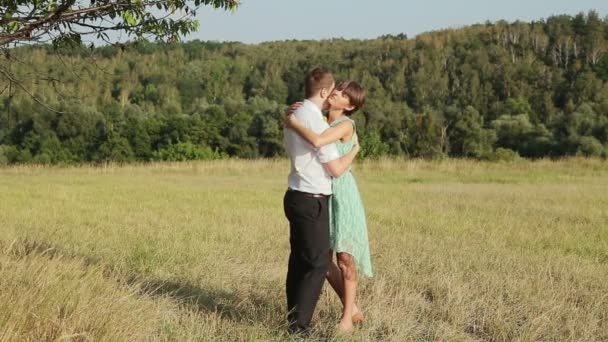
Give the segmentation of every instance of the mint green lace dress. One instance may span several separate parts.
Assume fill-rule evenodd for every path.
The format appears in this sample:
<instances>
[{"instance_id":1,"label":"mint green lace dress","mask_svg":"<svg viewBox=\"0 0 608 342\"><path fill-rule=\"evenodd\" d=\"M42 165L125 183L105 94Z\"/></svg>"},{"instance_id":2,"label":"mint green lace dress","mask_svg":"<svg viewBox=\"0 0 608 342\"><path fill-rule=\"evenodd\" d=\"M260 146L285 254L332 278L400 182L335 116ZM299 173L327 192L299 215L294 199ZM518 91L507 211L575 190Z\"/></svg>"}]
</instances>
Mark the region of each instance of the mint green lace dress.
<instances>
[{"instance_id":1,"label":"mint green lace dress","mask_svg":"<svg viewBox=\"0 0 608 342\"><path fill-rule=\"evenodd\" d=\"M339 253L344 252L353 256L357 266L358 273L369 278L373 276L365 213L363 205L355 179L350 170L339 177L333 178L332 183L333 194L330 203L330 245L333 251ZM340 140L335 143L341 157L349 152L353 147L354 140L352 137L349 142L343 143ZM343 121L347 120L353 124L355 130L355 125L354 121L344 115L334 121L330 126L334 126Z\"/></svg>"}]
</instances>

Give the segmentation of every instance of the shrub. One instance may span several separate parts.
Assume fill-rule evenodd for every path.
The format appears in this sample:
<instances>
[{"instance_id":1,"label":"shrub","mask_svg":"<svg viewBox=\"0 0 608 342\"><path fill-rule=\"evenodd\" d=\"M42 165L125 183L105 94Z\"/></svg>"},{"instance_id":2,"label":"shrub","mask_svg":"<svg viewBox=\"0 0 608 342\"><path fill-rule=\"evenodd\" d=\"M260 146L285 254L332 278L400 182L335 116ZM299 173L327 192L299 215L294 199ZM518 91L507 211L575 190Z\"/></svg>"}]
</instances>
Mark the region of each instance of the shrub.
<instances>
[{"instance_id":1,"label":"shrub","mask_svg":"<svg viewBox=\"0 0 608 342\"><path fill-rule=\"evenodd\" d=\"M0 166L9 164L9 158L7 154L8 154L9 150L12 147L4 145L0 145Z\"/></svg>"},{"instance_id":2,"label":"shrub","mask_svg":"<svg viewBox=\"0 0 608 342\"><path fill-rule=\"evenodd\" d=\"M225 154L213 150L207 146L196 145L189 142L178 142L178 143L169 145L159 150L152 153L152 160L175 161L200 160L209 160L222 159L227 158Z\"/></svg>"},{"instance_id":3,"label":"shrub","mask_svg":"<svg viewBox=\"0 0 608 342\"><path fill-rule=\"evenodd\" d=\"M485 155L483 159L491 161L497 161L510 162L519 160L521 158L517 152L507 148L497 148L495 151Z\"/></svg>"},{"instance_id":4,"label":"shrub","mask_svg":"<svg viewBox=\"0 0 608 342\"><path fill-rule=\"evenodd\" d=\"M578 144L578 148L576 153L577 155L592 156L601 156L604 151L604 147L596 138L589 136L584 136L580 138Z\"/></svg>"},{"instance_id":5,"label":"shrub","mask_svg":"<svg viewBox=\"0 0 608 342\"><path fill-rule=\"evenodd\" d=\"M365 159L377 159L389 153L389 145L381 141L380 134L376 131L371 131L363 134L359 136L359 144L361 145L361 149L359 153L359 157Z\"/></svg>"}]
</instances>

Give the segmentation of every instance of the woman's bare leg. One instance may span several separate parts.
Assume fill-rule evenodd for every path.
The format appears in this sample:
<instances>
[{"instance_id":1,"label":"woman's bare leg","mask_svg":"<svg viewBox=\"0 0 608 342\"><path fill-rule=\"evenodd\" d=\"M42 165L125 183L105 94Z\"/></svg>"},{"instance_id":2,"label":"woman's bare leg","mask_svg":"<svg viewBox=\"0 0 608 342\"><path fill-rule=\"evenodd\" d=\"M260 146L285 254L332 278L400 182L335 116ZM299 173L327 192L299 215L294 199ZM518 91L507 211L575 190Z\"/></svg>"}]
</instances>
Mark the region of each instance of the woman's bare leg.
<instances>
[{"instance_id":1,"label":"woman's bare leg","mask_svg":"<svg viewBox=\"0 0 608 342\"><path fill-rule=\"evenodd\" d=\"M355 305L357 281L357 275L356 266L354 262L354 258L349 253L338 253L337 256L338 262L338 266L342 274L343 288L343 296L341 296L344 305L342 317L339 326L339 330L346 332L353 330L353 325L352 316L359 311L358 310Z\"/></svg>"},{"instance_id":2,"label":"woman's bare leg","mask_svg":"<svg viewBox=\"0 0 608 342\"><path fill-rule=\"evenodd\" d=\"M342 273L338 266L333 259L333 251L330 251L329 259L330 259L327 275L326 277L331 286L340 299L344 306L344 286L342 277Z\"/></svg>"},{"instance_id":3,"label":"woman's bare leg","mask_svg":"<svg viewBox=\"0 0 608 342\"><path fill-rule=\"evenodd\" d=\"M329 256L330 260L327 275L327 279L333 289L339 298L343 306L345 305L344 292L344 281L343 277L342 272L338 266L333 259L333 251L331 251ZM362 321L363 317L355 302L353 306L353 316L359 314L357 318Z\"/></svg>"}]
</instances>

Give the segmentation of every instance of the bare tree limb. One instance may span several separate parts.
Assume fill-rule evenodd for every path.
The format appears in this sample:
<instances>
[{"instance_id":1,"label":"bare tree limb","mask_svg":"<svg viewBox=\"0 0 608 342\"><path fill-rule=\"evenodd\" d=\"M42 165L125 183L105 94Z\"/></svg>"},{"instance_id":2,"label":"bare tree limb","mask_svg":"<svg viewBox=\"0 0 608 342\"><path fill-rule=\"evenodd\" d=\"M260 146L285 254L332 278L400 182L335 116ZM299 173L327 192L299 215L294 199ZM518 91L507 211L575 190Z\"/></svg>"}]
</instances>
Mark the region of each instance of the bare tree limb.
<instances>
[{"instance_id":1,"label":"bare tree limb","mask_svg":"<svg viewBox=\"0 0 608 342\"><path fill-rule=\"evenodd\" d=\"M62 111L59 111L50 107L43 102L37 97L33 94L20 82L7 70L0 66L0 73L4 75L9 81L15 84L21 89L36 102L40 105L49 110L53 112L61 114L66 113Z\"/></svg>"}]
</instances>

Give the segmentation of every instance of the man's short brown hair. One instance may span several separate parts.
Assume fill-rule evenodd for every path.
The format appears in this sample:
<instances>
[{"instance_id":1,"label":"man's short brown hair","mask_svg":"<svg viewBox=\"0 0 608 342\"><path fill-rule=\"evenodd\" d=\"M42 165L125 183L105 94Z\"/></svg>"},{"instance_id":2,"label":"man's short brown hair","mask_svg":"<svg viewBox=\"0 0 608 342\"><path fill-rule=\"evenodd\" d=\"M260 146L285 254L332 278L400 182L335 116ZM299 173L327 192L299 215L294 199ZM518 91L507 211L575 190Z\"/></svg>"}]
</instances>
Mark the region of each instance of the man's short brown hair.
<instances>
[{"instance_id":1,"label":"man's short brown hair","mask_svg":"<svg viewBox=\"0 0 608 342\"><path fill-rule=\"evenodd\" d=\"M310 71L306 78L305 83L305 97L310 98L316 95L321 89L325 88L331 91L331 88L335 81L333 76L331 72L326 68L322 67L318 67Z\"/></svg>"}]
</instances>

